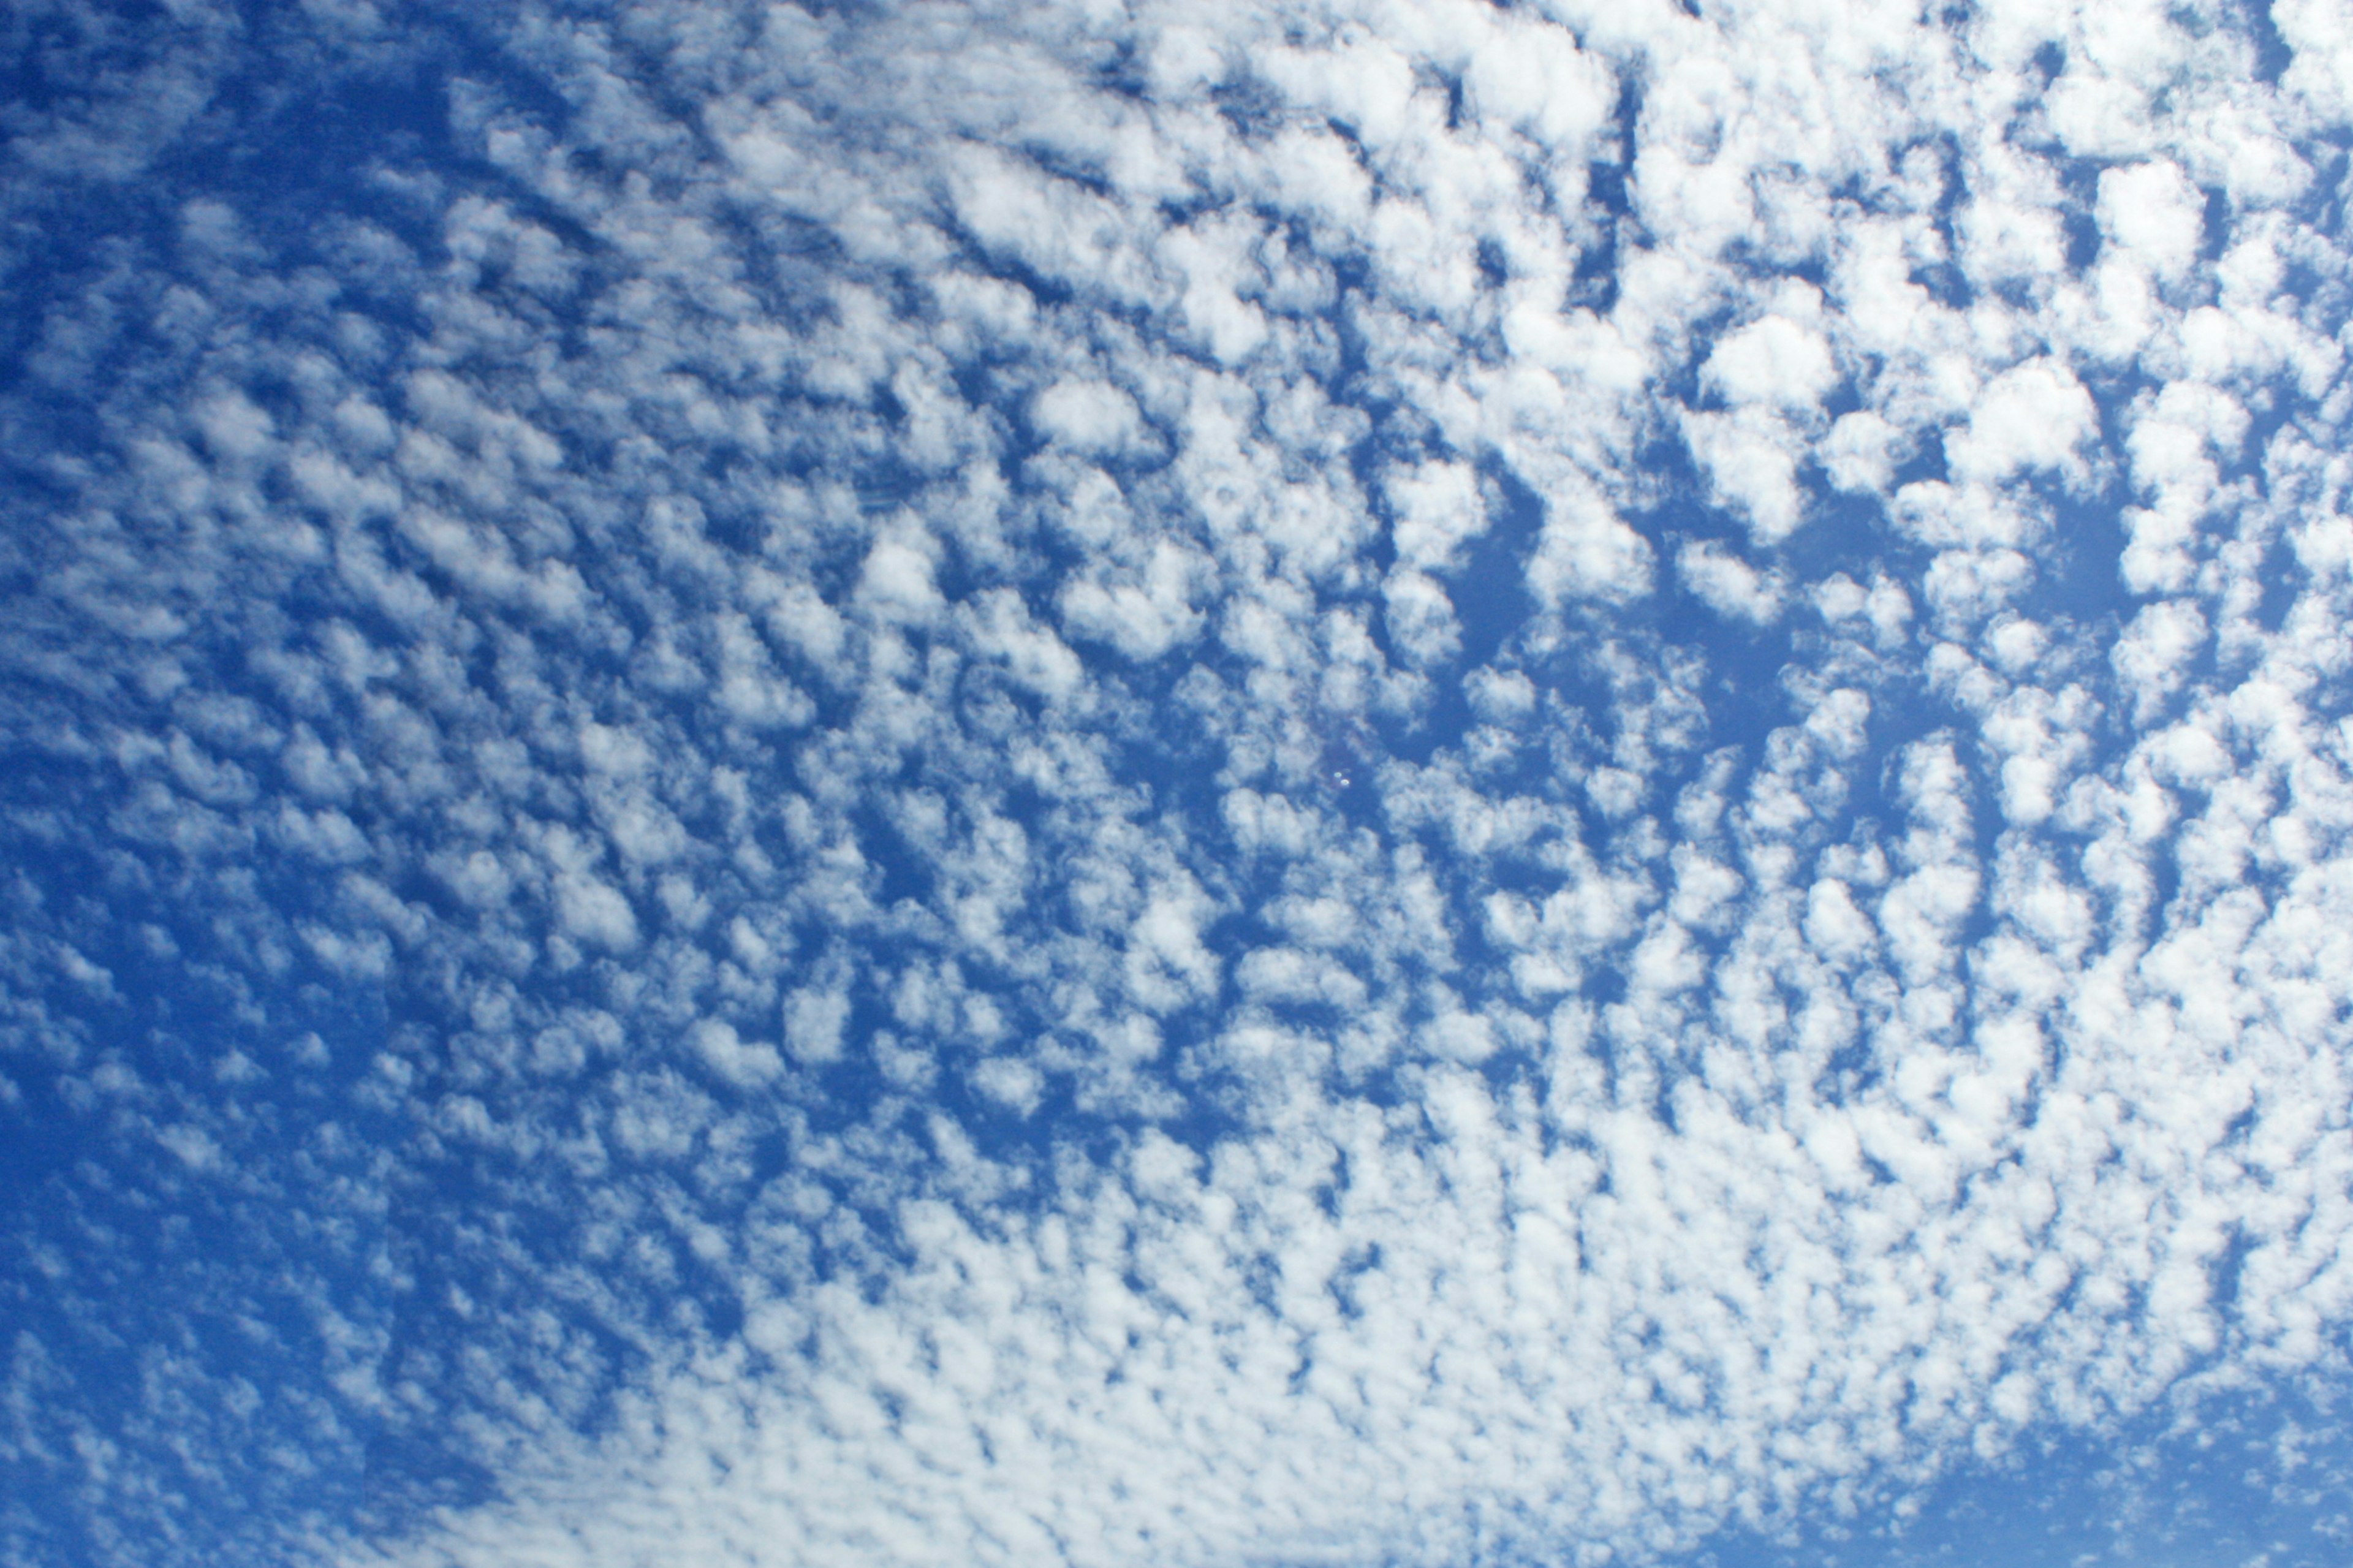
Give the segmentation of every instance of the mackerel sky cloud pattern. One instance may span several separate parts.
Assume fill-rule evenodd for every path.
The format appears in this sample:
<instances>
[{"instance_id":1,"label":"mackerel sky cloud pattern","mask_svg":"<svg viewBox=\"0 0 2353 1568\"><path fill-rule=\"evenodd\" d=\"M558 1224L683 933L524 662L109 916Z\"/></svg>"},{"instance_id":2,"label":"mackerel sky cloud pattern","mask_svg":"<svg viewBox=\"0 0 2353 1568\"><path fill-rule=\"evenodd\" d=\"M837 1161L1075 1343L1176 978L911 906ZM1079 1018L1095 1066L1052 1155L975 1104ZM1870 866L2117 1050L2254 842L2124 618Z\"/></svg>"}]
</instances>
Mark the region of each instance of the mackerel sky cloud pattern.
<instances>
[{"instance_id":1,"label":"mackerel sky cloud pattern","mask_svg":"<svg viewBox=\"0 0 2353 1568\"><path fill-rule=\"evenodd\" d=\"M2353 530L2346 450L2353 14L2341 0L1915 8L1865 0L772 5L22 1L9 15L0 125L0 1558L29 1564L1175 1564L2345 1560L2353 1282Z\"/></svg>"}]
</instances>

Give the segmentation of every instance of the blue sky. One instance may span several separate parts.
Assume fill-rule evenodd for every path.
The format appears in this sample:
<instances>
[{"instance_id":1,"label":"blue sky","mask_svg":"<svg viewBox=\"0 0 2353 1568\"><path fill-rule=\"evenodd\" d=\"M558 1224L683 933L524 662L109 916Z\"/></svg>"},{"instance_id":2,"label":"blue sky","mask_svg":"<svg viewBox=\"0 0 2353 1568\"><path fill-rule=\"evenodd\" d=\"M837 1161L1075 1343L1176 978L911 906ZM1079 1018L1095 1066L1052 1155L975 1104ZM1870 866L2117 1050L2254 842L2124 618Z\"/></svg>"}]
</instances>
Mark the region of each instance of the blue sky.
<instances>
[{"instance_id":1,"label":"blue sky","mask_svg":"<svg viewBox=\"0 0 2353 1568\"><path fill-rule=\"evenodd\" d=\"M2353 1203L2352 520L2345 511L2353 15L2337 0L2247 5L1361 5L26 4L7 17L0 117L0 1556L25 1564L1517 1564L2338 1563L2348 1554Z\"/></svg>"}]
</instances>

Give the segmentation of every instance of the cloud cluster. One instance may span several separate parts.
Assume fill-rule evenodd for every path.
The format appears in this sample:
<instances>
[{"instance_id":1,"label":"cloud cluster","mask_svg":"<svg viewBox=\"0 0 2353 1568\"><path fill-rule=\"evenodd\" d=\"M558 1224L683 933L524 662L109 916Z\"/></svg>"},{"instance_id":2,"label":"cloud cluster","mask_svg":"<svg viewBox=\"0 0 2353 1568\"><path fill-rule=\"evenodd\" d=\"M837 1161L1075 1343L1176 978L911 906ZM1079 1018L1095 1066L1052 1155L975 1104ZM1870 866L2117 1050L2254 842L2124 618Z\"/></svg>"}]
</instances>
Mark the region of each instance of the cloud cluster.
<instances>
[{"instance_id":1,"label":"cloud cluster","mask_svg":"<svg viewBox=\"0 0 2353 1568\"><path fill-rule=\"evenodd\" d=\"M20 1561L1070 1563L1636 1557L1868 1499L2052 1429L2104 1429L2173 1390L2339 1375L2351 1314L2349 570L2340 426L2346 259L2328 181L2348 105L2327 18L2282 5L2268 43L2235 7L1597 6L1420 4L822 10L530 4L464 18L321 5L274 28L191 4L164 36L65 4L42 12L48 87L15 118L7 286L26 300L0 407L8 922L0 937L0 1114L9 1118L0 1541Z\"/></svg>"}]
</instances>

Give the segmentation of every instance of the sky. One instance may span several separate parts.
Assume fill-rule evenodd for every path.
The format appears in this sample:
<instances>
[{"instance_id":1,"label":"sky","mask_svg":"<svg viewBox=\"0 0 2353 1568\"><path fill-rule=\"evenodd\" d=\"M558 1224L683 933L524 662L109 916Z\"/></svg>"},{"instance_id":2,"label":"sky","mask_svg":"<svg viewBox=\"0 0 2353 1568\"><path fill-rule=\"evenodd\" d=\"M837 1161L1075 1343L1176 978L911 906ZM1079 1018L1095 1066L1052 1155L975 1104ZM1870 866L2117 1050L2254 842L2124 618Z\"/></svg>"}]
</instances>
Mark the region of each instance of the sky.
<instances>
[{"instance_id":1,"label":"sky","mask_svg":"<svg viewBox=\"0 0 2353 1568\"><path fill-rule=\"evenodd\" d=\"M2348 0L1905 5L1869 0L1027 0L1027 4L15 0L0 22L0 1554L27 1568L923 1568L2343 1564L2353 1547L2353 487Z\"/></svg>"}]
</instances>

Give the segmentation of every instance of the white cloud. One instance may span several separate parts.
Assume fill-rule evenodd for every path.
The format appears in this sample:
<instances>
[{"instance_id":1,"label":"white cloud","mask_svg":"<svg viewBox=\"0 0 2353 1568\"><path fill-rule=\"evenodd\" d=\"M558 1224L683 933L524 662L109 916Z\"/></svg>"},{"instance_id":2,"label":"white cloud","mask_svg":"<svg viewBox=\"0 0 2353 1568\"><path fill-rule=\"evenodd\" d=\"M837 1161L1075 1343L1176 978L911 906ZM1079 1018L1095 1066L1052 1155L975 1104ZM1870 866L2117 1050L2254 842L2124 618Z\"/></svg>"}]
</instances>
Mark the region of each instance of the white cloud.
<instances>
[{"instance_id":1,"label":"white cloud","mask_svg":"<svg viewBox=\"0 0 2353 1568\"><path fill-rule=\"evenodd\" d=\"M1003 659L1012 678L1041 695L1065 700L1079 691L1085 675L1078 657L1049 628L1035 624L1018 594L1000 588L985 593L978 598L971 640L976 651Z\"/></svg>"},{"instance_id":2,"label":"white cloud","mask_svg":"<svg viewBox=\"0 0 2353 1568\"><path fill-rule=\"evenodd\" d=\"M2204 201L2178 165L2166 159L2105 170L2100 174L2097 210L2103 236L2131 263L2169 281L2181 277L2195 260L2202 240Z\"/></svg>"},{"instance_id":3,"label":"white cloud","mask_svg":"<svg viewBox=\"0 0 2353 1568\"><path fill-rule=\"evenodd\" d=\"M1039 429L1053 440L1086 454L1117 454L1131 450L1144 437L1142 415L1133 397L1122 388L1098 381L1065 377L1038 395L1030 412Z\"/></svg>"},{"instance_id":4,"label":"white cloud","mask_svg":"<svg viewBox=\"0 0 2353 1568\"><path fill-rule=\"evenodd\" d=\"M1947 436L1947 456L1956 477L1966 481L2000 481L2025 469L2067 468L2074 459L2079 447L2096 428L2096 415L2089 394L2065 368L2043 358L2012 367L1993 379L1972 403L1967 426Z\"/></svg>"},{"instance_id":5,"label":"white cloud","mask_svg":"<svg viewBox=\"0 0 2353 1568\"><path fill-rule=\"evenodd\" d=\"M1399 561L1424 572L1443 570L1458 564L1462 542L1484 531L1488 522L1475 472L1461 463L1434 462L1389 473L1384 485L1398 516L1393 533Z\"/></svg>"},{"instance_id":6,"label":"white cloud","mask_svg":"<svg viewBox=\"0 0 2353 1568\"><path fill-rule=\"evenodd\" d=\"M1384 621L1392 642L1401 650L1409 665L1422 666L1443 662L1461 651L1461 626L1444 586L1425 573L1400 567L1392 571L1384 584Z\"/></svg>"},{"instance_id":7,"label":"white cloud","mask_svg":"<svg viewBox=\"0 0 2353 1568\"><path fill-rule=\"evenodd\" d=\"M1677 556L1677 569L1688 589L1720 615L1760 626L1778 617L1784 588L1777 573L1763 572L1703 541L1684 543Z\"/></svg>"},{"instance_id":8,"label":"white cloud","mask_svg":"<svg viewBox=\"0 0 2353 1568\"><path fill-rule=\"evenodd\" d=\"M733 1026L722 1020L707 1019L696 1025L691 1037L694 1048L710 1068L723 1079L740 1085L756 1084L773 1077L781 1069L781 1060L774 1046L743 1040Z\"/></svg>"},{"instance_id":9,"label":"white cloud","mask_svg":"<svg viewBox=\"0 0 2353 1568\"><path fill-rule=\"evenodd\" d=\"M2320 115L2342 117L2353 105L2353 49L2346 46L2348 12L2341 0L2284 0L2272 16L2274 24L2293 55L2280 85L2306 99Z\"/></svg>"},{"instance_id":10,"label":"white cloud","mask_svg":"<svg viewBox=\"0 0 2353 1568\"><path fill-rule=\"evenodd\" d=\"M623 893L596 872L596 852L569 832L556 829L546 837L546 852L551 863L556 924L564 935L589 946L618 952L637 946L639 931L633 909Z\"/></svg>"},{"instance_id":11,"label":"white cloud","mask_svg":"<svg viewBox=\"0 0 2353 1568\"><path fill-rule=\"evenodd\" d=\"M1539 598L1549 605L1580 599L1621 602L1645 595L1651 586L1651 548L1590 487L1578 486L1549 500L1538 544L1526 567L1527 581Z\"/></svg>"},{"instance_id":12,"label":"white cloud","mask_svg":"<svg viewBox=\"0 0 2353 1568\"><path fill-rule=\"evenodd\" d=\"M1780 418L1750 411L1730 415L1686 414L1683 419L1685 438L1694 457L1708 475L1714 499L1746 520L1752 539L1762 547L1776 545L1796 530L1803 519L1806 503L1798 481L1798 466L1804 447L1800 436Z\"/></svg>"},{"instance_id":13,"label":"white cloud","mask_svg":"<svg viewBox=\"0 0 2353 1568\"><path fill-rule=\"evenodd\" d=\"M1884 418L1865 409L1840 416L1818 449L1818 458L1835 487L1842 490L1885 492L1891 485L1900 442L1900 431Z\"/></svg>"},{"instance_id":14,"label":"white cloud","mask_svg":"<svg viewBox=\"0 0 2353 1568\"><path fill-rule=\"evenodd\" d=\"M839 1058L844 1047L844 1033L849 1013L849 999L844 990L799 987L787 994L784 1005L783 1023L785 1040L795 1056L805 1062L820 1064Z\"/></svg>"},{"instance_id":15,"label":"white cloud","mask_svg":"<svg viewBox=\"0 0 2353 1568\"><path fill-rule=\"evenodd\" d=\"M860 599L886 618L918 623L928 622L939 614L944 604L935 585L934 560L917 543L888 538L876 543L867 554L860 572Z\"/></svg>"},{"instance_id":16,"label":"white cloud","mask_svg":"<svg viewBox=\"0 0 2353 1568\"><path fill-rule=\"evenodd\" d=\"M2167 599L2147 605L2135 616L2111 651L2111 660L2135 702L2135 719L2146 722L2184 682L2183 664L2204 645L2210 628L2194 603Z\"/></svg>"},{"instance_id":17,"label":"white cloud","mask_svg":"<svg viewBox=\"0 0 2353 1568\"><path fill-rule=\"evenodd\" d=\"M1026 1117L1034 1113L1039 1102L1043 1085L1040 1074L1028 1062L1010 1058L990 1058L974 1068L974 1083L987 1098Z\"/></svg>"},{"instance_id":18,"label":"white cloud","mask_svg":"<svg viewBox=\"0 0 2353 1568\"><path fill-rule=\"evenodd\" d=\"M1782 315L1768 315L1720 339L1709 353L1702 373L1735 404L1765 404L1790 409L1807 409L1817 405L1835 384L1837 372L1828 345L1817 330Z\"/></svg>"},{"instance_id":19,"label":"white cloud","mask_svg":"<svg viewBox=\"0 0 2353 1568\"><path fill-rule=\"evenodd\" d=\"M1476 46L1466 78L1482 116L1524 126L1545 145L1567 151L1584 146L1605 122L1618 91L1604 62L1580 51L1564 32L1541 25L1514 26L1507 21Z\"/></svg>"}]
</instances>

